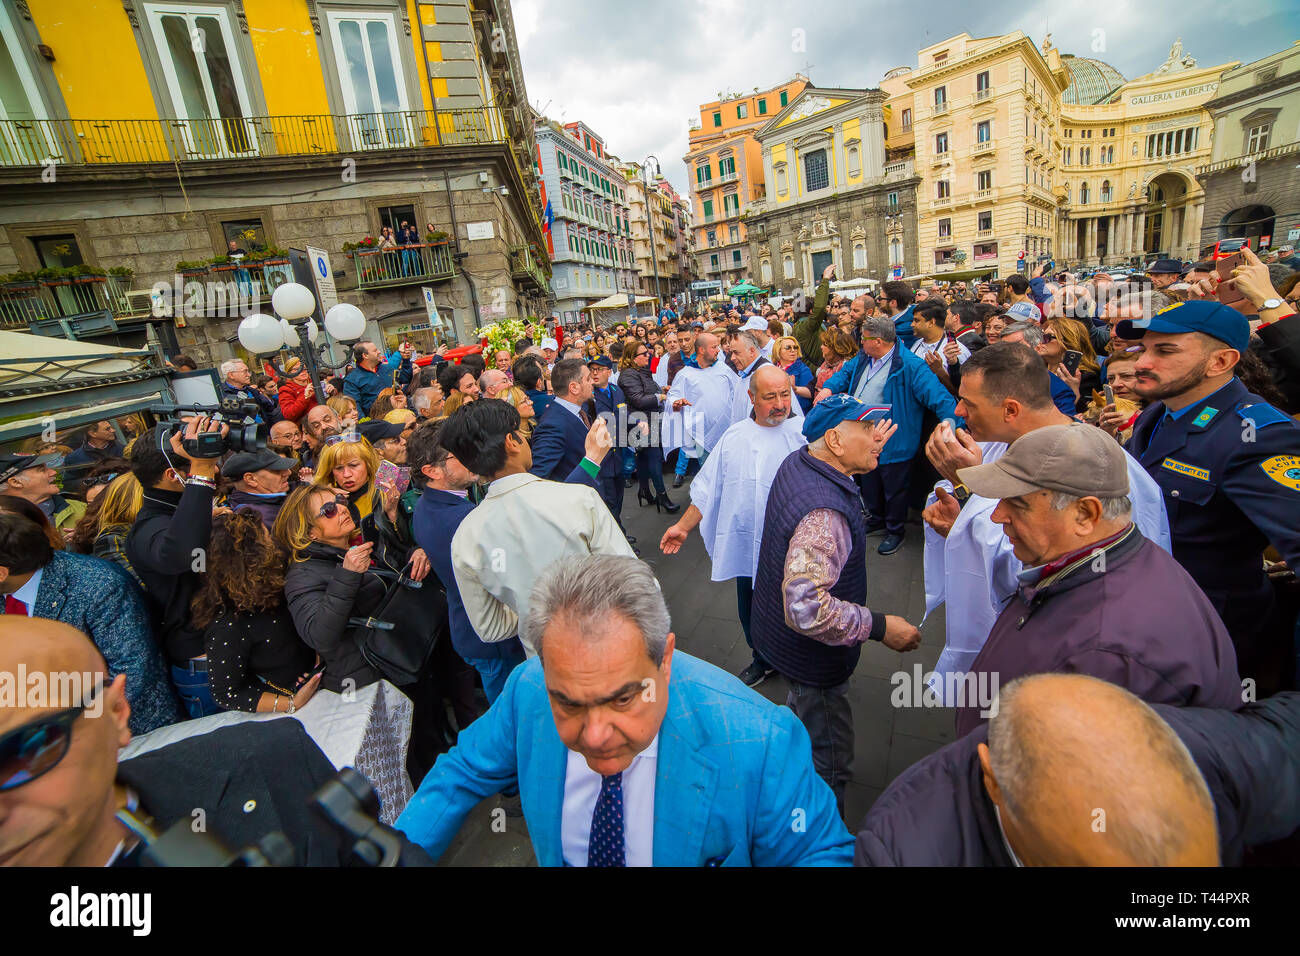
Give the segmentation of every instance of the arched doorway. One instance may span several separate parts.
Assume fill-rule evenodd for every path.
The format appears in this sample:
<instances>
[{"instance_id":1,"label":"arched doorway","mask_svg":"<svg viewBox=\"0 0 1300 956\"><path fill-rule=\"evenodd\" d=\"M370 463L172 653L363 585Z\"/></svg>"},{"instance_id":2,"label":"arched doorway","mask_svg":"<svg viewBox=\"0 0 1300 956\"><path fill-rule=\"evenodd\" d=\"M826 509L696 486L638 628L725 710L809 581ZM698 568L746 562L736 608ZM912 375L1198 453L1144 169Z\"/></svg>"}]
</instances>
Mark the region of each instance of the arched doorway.
<instances>
[{"instance_id":1,"label":"arched doorway","mask_svg":"<svg viewBox=\"0 0 1300 956\"><path fill-rule=\"evenodd\" d=\"M1250 244L1253 249L1258 249L1260 236L1272 236L1274 229L1274 210L1270 207L1262 205L1250 205L1237 208L1225 215L1218 226L1218 240L1247 237L1252 240Z\"/></svg>"},{"instance_id":2,"label":"arched doorway","mask_svg":"<svg viewBox=\"0 0 1300 956\"><path fill-rule=\"evenodd\" d=\"M1165 173L1156 177L1148 184L1143 249L1148 258L1176 257L1183 258L1181 251L1187 231L1186 225L1188 190L1187 182L1180 176L1170 173Z\"/></svg>"}]
</instances>

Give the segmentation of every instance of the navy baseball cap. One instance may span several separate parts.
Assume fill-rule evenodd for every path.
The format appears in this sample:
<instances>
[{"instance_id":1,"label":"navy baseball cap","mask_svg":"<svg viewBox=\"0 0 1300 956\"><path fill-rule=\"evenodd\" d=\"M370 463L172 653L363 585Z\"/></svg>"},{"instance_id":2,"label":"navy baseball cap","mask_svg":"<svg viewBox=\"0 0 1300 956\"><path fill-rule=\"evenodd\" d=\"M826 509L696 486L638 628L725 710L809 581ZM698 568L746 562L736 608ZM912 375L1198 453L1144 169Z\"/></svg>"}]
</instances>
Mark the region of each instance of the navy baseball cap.
<instances>
[{"instance_id":1,"label":"navy baseball cap","mask_svg":"<svg viewBox=\"0 0 1300 956\"><path fill-rule=\"evenodd\" d=\"M368 441L372 443L398 437L405 431L406 426L399 423L391 423L381 420L371 420L357 425L357 431Z\"/></svg>"},{"instance_id":2,"label":"navy baseball cap","mask_svg":"<svg viewBox=\"0 0 1300 956\"><path fill-rule=\"evenodd\" d=\"M1184 271L1183 264L1180 260L1168 259L1155 259L1146 270L1146 274L1180 274Z\"/></svg>"},{"instance_id":3,"label":"navy baseball cap","mask_svg":"<svg viewBox=\"0 0 1300 956\"><path fill-rule=\"evenodd\" d=\"M239 480L245 473L263 470L277 471L299 468L299 463L293 460L276 454L268 449L262 449L258 451L239 453L231 456L222 467L221 472L224 477Z\"/></svg>"},{"instance_id":4,"label":"navy baseball cap","mask_svg":"<svg viewBox=\"0 0 1300 956\"><path fill-rule=\"evenodd\" d=\"M1116 334L1123 339L1141 339L1146 331L1173 334L1200 332L1210 336L1243 353L1248 349L1250 331L1249 322L1241 313L1216 301L1202 300L1190 300L1174 303L1159 311L1151 319L1125 320L1117 323Z\"/></svg>"},{"instance_id":5,"label":"navy baseball cap","mask_svg":"<svg viewBox=\"0 0 1300 956\"><path fill-rule=\"evenodd\" d=\"M64 464L64 456L56 453L36 454L9 453L0 457L0 482L5 481L23 471L32 468L44 465L57 470Z\"/></svg>"},{"instance_id":6,"label":"navy baseball cap","mask_svg":"<svg viewBox=\"0 0 1300 956\"><path fill-rule=\"evenodd\" d=\"M588 365L595 365L610 369L615 368L612 359L605 355L601 355L594 358L586 360Z\"/></svg>"},{"instance_id":7,"label":"navy baseball cap","mask_svg":"<svg viewBox=\"0 0 1300 956\"><path fill-rule=\"evenodd\" d=\"M877 421L888 417L892 407L888 405L868 405L846 394L835 394L816 404L806 417L802 433L809 442L813 442L843 421Z\"/></svg>"}]
</instances>

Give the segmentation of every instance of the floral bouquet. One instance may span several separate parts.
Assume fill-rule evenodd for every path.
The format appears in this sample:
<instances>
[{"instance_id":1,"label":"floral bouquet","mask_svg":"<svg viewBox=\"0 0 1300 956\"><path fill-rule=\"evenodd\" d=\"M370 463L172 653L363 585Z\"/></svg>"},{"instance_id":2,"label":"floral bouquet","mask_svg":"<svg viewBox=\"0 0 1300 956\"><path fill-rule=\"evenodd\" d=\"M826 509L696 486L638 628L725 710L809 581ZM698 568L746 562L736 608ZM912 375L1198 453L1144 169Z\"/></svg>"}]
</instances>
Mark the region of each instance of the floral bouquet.
<instances>
[{"instance_id":1,"label":"floral bouquet","mask_svg":"<svg viewBox=\"0 0 1300 956\"><path fill-rule=\"evenodd\" d=\"M488 343L487 348L491 353L504 348L513 354L515 343L524 338L527 333L523 322L516 318L507 318L487 325L475 330L475 336L481 339L486 338Z\"/></svg>"}]
</instances>

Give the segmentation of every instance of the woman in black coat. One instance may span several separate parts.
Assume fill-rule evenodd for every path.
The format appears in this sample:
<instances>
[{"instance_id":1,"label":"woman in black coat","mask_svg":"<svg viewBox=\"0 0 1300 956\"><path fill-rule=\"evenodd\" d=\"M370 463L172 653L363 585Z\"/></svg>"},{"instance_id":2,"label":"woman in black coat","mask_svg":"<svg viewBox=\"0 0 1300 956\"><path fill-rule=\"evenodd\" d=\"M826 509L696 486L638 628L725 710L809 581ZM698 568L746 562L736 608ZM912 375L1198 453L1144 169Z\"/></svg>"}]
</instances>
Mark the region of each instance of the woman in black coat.
<instances>
[{"instance_id":1,"label":"woman in black coat","mask_svg":"<svg viewBox=\"0 0 1300 956\"><path fill-rule=\"evenodd\" d=\"M643 340L629 337L625 341L619 364L618 384L624 393L630 411L643 413L650 422L651 434L643 437L647 446L638 447L636 454L637 477L639 482L638 501L641 505L654 503L657 511L663 509L672 515L681 509L667 497L663 479L663 456L658 433L659 415L662 411L664 396L649 370L650 350ZM652 496L649 489L650 481L654 484L656 494Z\"/></svg>"}]
</instances>

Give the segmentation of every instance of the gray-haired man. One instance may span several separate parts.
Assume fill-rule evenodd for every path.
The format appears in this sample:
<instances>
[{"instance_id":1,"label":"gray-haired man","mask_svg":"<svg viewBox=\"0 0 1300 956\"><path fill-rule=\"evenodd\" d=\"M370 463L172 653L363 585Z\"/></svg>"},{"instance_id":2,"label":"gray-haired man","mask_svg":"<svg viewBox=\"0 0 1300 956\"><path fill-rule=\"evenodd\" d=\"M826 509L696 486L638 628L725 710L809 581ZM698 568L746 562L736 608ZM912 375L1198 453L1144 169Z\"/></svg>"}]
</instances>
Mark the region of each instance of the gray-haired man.
<instances>
[{"instance_id":1,"label":"gray-haired man","mask_svg":"<svg viewBox=\"0 0 1300 956\"><path fill-rule=\"evenodd\" d=\"M831 791L814 772L808 736L794 714L749 690L720 669L677 650L663 594L648 565L634 558L593 554L552 564L538 578L529 602L527 630L539 656L514 669L495 705L460 734L457 746L438 760L397 822L397 827L438 859L471 809L482 799L517 781L533 848L541 866L847 865L851 856L851 838L838 817Z\"/></svg>"},{"instance_id":2,"label":"gray-haired man","mask_svg":"<svg viewBox=\"0 0 1300 956\"><path fill-rule=\"evenodd\" d=\"M1018 590L1003 609L968 674L968 687L1004 684L1023 675L1050 672L1085 673L1121 685L1148 702L1235 709L1242 703L1235 651L1217 612L1180 563L1143 536L1131 519L1130 488L1125 452L1105 432L1087 424L1040 427L1017 439L995 462L958 469L958 476L974 495L1000 500L991 517L1004 531L1022 565ZM964 736L988 716L968 692L957 709L956 730Z\"/></svg>"}]
</instances>

